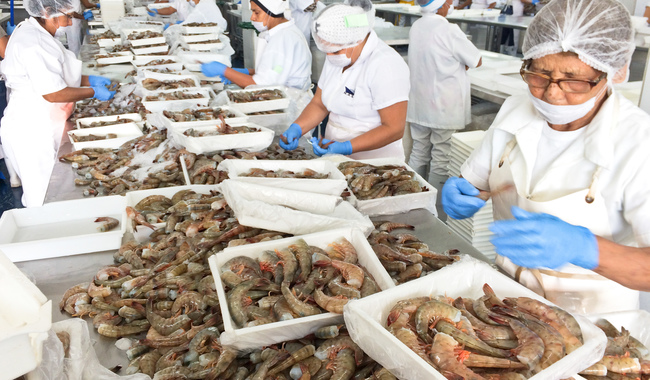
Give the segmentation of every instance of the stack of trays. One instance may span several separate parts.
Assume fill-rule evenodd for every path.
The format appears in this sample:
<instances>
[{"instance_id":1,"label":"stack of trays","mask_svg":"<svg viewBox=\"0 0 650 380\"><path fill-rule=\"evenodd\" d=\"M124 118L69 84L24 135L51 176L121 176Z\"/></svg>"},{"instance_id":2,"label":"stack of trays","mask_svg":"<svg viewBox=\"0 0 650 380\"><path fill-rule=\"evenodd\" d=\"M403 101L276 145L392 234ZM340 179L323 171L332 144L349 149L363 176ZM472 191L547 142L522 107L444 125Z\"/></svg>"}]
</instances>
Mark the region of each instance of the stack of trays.
<instances>
[{"instance_id":1,"label":"stack of trays","mask_svg":"<svg viewBox=\"0 0 650 380\"><path fill-rule=\"evenodd\" d=\"M191 51L209 51L222 49L224 45L218 33L210 33L208 34L198 34L186 35L184 34L180 36L181 45Z\"/></svg>"},{"instance_id":2,"label":"stack of trays","mask_svg":"<svg viewBox=\"0 0 650 380\"><path fill-rule=\"evenodd\" d=\"M489 200L484 207L479 210L473 217L462 220L457 220L450 218L447 219L447 224L451 229L493 261L496 255L495 249L489 240L492 234L488 229L488 225L493 221L492 206L491 200ZM478 130L477 131L463 132L453 134L451 141L451 148L449 168L449 176L459 176L461 166L467 159L475 148L479 145L486 131Z\"/></svg>"},{"instance_id":3,"label":"stack of trays","mask_svg":"<svg viewBox=\"0 0 650 380\"><path fill-rule=\"evenodd\" d=\"M108 25L108 23L113 21L117 21L125 15L125 4L123 0L100 0L100 9L102 21L104 22L104 25Z\"/></svg>"}]
</instances>

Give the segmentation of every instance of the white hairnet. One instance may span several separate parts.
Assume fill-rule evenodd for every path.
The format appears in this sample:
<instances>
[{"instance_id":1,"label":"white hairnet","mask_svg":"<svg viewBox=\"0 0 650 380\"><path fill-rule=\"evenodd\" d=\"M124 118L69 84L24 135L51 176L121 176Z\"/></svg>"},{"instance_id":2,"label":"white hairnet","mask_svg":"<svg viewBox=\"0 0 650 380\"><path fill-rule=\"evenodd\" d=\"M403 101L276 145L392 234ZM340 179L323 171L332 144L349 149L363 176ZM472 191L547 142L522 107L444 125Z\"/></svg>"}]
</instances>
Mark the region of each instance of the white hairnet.
<instances>
[{"instance_id":1,"label":"white hairnet","mask_svg":"<svg viewBox=\"0 0 650 380\"><path fill-rule=\"evenodd\" d=\"M267 11L276 16L281 16L284 14L285 10L289 9L288 4L286 0L253 0L265 11Z\"/></svg>"},{"instance_id":2,"label":"white hairnet","mask_svg":"<svg viewBox=\"0 0 650 380\"><path fill-rule=\"evenodd\" d=\"M318 49L326 53L332 53L340 50L358 45L366 37L373 27L375 10L370 0L346 0L345 4L332 4L328 6L316 15L312 27L312 34Z\"/></svg>"},{"instance_id":3,"label":"white hairnet","mask_svg":"<svg viewBox=\"0 0 650 380\"><path fill-rule=\"evenodd\" d=\"M445 4L446 0L416 0L415 3L416 5L420 5L421 9L421 11L427 13L431 13L435 12L439 9Z\"/></svg>"},{"instance_id":4,"label":"white hairnet","mask_svg":"<svg viewBox=\"0 0 650 380\"><path fill-rule=\"evenodd\" d=\"M80 0L25 0L23 4L29 15L33 17L50 18L60 15L74 12L80 10Z\"/></svg>"},{"instance_id":5,"label":"white hairnet","mask_svg":"<svg viewBox=\"0 0 650 380\"><path fill-rule=\"evenodd\" d=\"M616 0L554 0L549 3L535 16L527 30L522 48L525 59L534 59L562 52L572 52L577 54L580 60L597 70L607 73L610 80L614 80L617 74L625 76L625 72L619 73L628 63L635 48L633 28L630 15L624 6Z\"/></svg>"}]
</instances>

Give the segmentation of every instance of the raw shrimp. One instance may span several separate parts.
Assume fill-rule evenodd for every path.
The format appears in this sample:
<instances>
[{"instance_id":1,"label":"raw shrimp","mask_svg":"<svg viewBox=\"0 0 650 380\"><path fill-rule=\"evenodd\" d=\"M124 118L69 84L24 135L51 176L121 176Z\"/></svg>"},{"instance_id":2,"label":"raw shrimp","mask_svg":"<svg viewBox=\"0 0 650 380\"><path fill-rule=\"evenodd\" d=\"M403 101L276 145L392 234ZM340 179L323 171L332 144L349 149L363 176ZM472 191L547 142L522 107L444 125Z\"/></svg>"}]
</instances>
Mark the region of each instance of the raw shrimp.
<instances>
[{"instance_id":1,"label":"raw shrimp","mask_svg":"<svg viewBox=\"0 0 650 380\"><path fill-rule=\"evenodd\" d=\"M347 335L342 335L335 338L329 339L322 343L316 350L314 354L315 357L321 360L332 359L336 356L338 352L344 349L349 348L353 350L357 365L361 365L364 354L360 347Z\"/></svg>"},{"instance_id":2,"label":"raw shrimp","mask_svg":"<svg viewBox=\"0 0 650 380\"><path fill-rule=\"evenodd\" d=\"M439 320L444 319L451 321L455 323L460 321L461 312L454 307L445 303L434 300L426 302L419 306L415 314L416 330L421 339L430 344L432 340L429 334L429 328L435 326Z\"/></svg>"},{"instance_id":3,"label":"raw shrimp","mask_svg":"<svg viewBox=\"0 0 650 380\"><path fill-rule=\"evenodd\" d=\"M364 274L363 269L354 264L346 262L333 259L331 262L332 266L340 271L347 284L359 290L363 282Z\"/></svg>"},{"instance_id":4,"label":"raw shrimp","mask_svg":"<svg viewBox=\"0 0 650 380\"><path fill-rule=\"evenodd\" d=\"M334 313L343 314L343 309L345 305L349 302L349 299L343 296L329 296L324 293L321 289L316 289L313 293L314 301L322 308L328 311Z\"/></svg>"},{"instance_id":5,"label":"raw shrimp","mask_svg":"<svg viewBox=\"0 0 650 380\"><path fill-rule=\"evenodd\" d=\"M413 313L424 303L431 300L431 298L426 296L425 297L421 297L398 301L393 307L389 313L387 319L387 326L391 329L397 329L405 327L410 323Z\"/></svg>"},{"instance_id":6,"label":"raw shrimp","mask_svg":"<svg viewBox=\"0 0 650 380\"><path fill-rule=\"evenodd\" d=\"M296 280L298 282L304 282L308 278L311 271L312 266L312 262L311 251L309 246L303 239L299 239L289 246L289 250L293 253L297 260L299 265L300 271Z\"/></svg>"},{"instance_id":7,"label":"raw shrimp","mask_svg":"<svg viewBox=\"0 0 650 380\"><path fill-rule=\"evenodd\" d=\"M115 228L119 225L119 221L117 219L110 217L100 217L96 218L95 222L104 222L104 223L96 229L101 232L106 232L111 230Z\"/></svg>"},{"instance_id":8,"label":"raw shrimp","mask_svg":"<svg viewBox=\"0 0 650 380\"><path fill-rule=\"evenodd\" d=\"M469 312L465 306L463 299L460 297L454 301L453 305L461 311L462 315L469 319L477 335L482 340L486 341L509 340L517 338L511 328L507 326L499 326L487 324Z\"/></svg>"},{"instance_id":9,"label":"raw shrimp","mask_svg":"<svg viewBox=\"0 0 650 380\"><path fill-rule=\"evenodd\" d=\"M90 283L89 282L86 282L79 284L72 287L67 290L66 291L62 297L62 298L59 304L59 309L63 310L65 305L68 298L75 294L80 293L84 293L88 291Z\"/></svg>"},{"instance_id":10,"label":"raw shrimp","mask_svg":"<svg viewBox=\"0 0 650 380\"><path fill-rule=\"evenodd\" d=\"M340 351L331 362L326 365L326 368L331 369L333 372L329 380L345 380L349 379L353 376L356 369L356 365L353 350L346 348Z\"/></svg>"},{"instance_id":11,"label":"raw shrimp","mask_svg":"<svg viewBox=\"0 0 650 380\"><path fill-rule=\"evenodd\" d=\"M440 332L435 335L431 349L430 356L433 363L443 374L446 372L450 372L463 377L466 380L484 380L486 379L471 370L457 359L456 353L461 349L460 345L450 336L444 333Z\"/></svg>"},{"instance_id":12,"label":"raw shrimp","mask_svg":"<svg viewBox=\"0 0 650 380\"><path fill-rule=\"evenodd\" d=\"M296 363L301 361L313 355L315 351L315 347L312 345L307 345L291 353L290 357L271 369L268 373L269 376L272 376L292 366Z\"/></svg>"},{"instance_id":13,"label":"raw shrimp","mask_svg":"<svg viewBox=\"0 0 650 380\"><path fill-rule=\"evenodd\" d=\"M247 307L252 304L252 300L245 294L254 287L261 279L258 280L251 280L245 281L236 286L228 295L228 306L232 318L237 325L241 327L247 322L248 318L246 310Z\"/></svg>"},{"instance_id":14,"label":"raw shrimp","mask_svg":"<svg viewBox=\"0 0 650 380\"><path fill-rule=\"evenodd\" d=\"M518 347L513 350L516 354L517 359L521 362L527 365L530 369L534 368L541 359L544 353L544 343L540 337L528 328L521 322L515 319L511 319L509 324L517 336L520 343Z\"/></svg>"},{"instance_id":15,"label":"raw shrimp","mask_svg":"<svg viewBox=\"0 0 650 380\"><path fill-rule=\"evenodd\" d=\"M100 324L97 330L99 334L107 337L116 338L134 334L137 334L148 330L150 326L147 322L146 324L134 325L126 325L116 326L108 324Z\"/></svg>"},{"instance_id":16,"label":"raw shrimp","mask_svg":"<svg viewBox=\"0 0 650 380\"><path fill-rule=\"evenodd\" d=\"M299 300L292 292L289 288L289 283L286 281L284 281L281 286L281 291L284 297L293 311L302 317L320 314L321 310L317 307L306 303Z\"/></svg>"},{"instance_id":17,"label":"raw shrimp","mask_svg":"<svg viewBox=\"0 0 650 380\"><path fill-rule=\"evenodd\" d=\"M293 283L298 267L298 262L296 258L292 252L288 249L276 249L275 252L280 260L278 264L283 266L283 282Z\"/></svg>"},{"instance_id":18,"label":"raw shrimp","mask_svg":"<svg viewBox=\"0 0 650 380\"><path fill-rule=\"evenodd\" d=\"M333 325L329 326L325 326L320 328L313 333L315 334L316 338L323 339L330 339L338 336L341 325Z\"/></svg>"},{"instance_id":19,"label":"raw shrimp","mask_svg":"<svg viewBox=\"0 0 650 380\"><path fill-rule=\"evenodd\" d=\"M358 257L357 252L353 245L344 237L340 237L332 243L329 244L325 251L330 258L343 261L350 263L356 264L358 261Z\"/></svg>"},{"instance_id":20,"label":"raw shrimp","mask_svg":"<svg viewBox=\"0 0 650 380\"><path fill-rule=\"evenodd\" d=\"M183 314L177 317L168 318L164 318L157 314L153 310L153 300L149 299L146 306L146 318L154 329L163 335L167 336L180 329L184 329L190 326L192 320L187 315Z\"/></svg>"},{"instance_id":21,"label":"raw shrimp","mask_svg":"<svg viewBox=\"0 0 650 380\"><path fill-rule=\"evenodd\" d=\"M420 340L416 333L414 333L411 329L403 327L399 327L401 328L392 329L391 332L395 337L413 351L420 357L428 363L432 365L433 364L427 354L426 344Z\"/></svg>"}]
</instances>

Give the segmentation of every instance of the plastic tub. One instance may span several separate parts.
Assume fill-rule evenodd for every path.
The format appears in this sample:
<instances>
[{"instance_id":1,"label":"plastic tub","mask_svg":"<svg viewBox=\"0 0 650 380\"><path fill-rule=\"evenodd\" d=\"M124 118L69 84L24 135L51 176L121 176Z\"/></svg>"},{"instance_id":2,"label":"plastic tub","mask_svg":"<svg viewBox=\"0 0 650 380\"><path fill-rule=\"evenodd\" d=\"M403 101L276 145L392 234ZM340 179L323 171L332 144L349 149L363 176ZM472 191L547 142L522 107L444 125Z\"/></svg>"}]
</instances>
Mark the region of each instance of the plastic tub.
<instances>
[{"instance_id":1,"label":"plastic tub","mask_svg":"<svg viewBox=\"0 0 650 380\"><path fill-rule=\"evenodd\" d=\"M162 44L166 43L165 37L161 36L159 37L148 38L140 39L135 39L133 40L129 39L127 40L131 45L135 47L139 46L154 45Z\"/></svg>"},{"instance_id":2,"label":"plastic tub","mask_svg":"<svg viewBox=\"0 0 650 380\"><path fill-rule=\"evenodd\" d=\"M102 65L117 64L124 63L128 63L132 61L134 57L132 53L128 52L119 52L111 55L107 57L97 57L96 60L97 64Z\"/></svg>"},{"instance_id":3,"label":"plastic tub","mask_svg":"<svg viewBox=\"0 0 650 380\"><path fill-rule=\"evenodd\" d=\"M80 150L84 148L107 148L116 149L126 142L143 134L141 130L135 123L124 123L122 124L118 124L100 127L79 129L69 131L68 136L75 150ZM80 136L97 135L102 136L110 133L115 135L118 137L93 141L75 142L73 139L72 135Z\"/></svg>"},{"instance_id":4,"label":"plastic tub","mask_svg":"<svg viewBox=\"0 0 650 380\"><path fill-rule=\"evenodd\" d=\"M155 56L139 57L135 57L132 63L137 68L156 67L166 65L168 64L164 64L148 65L153 61L172 61L175 63L180 63L180 59L176 56Z\"/></svg>"},{"instance_id":5,"label":"plastic tub","mask_svg":"<svg viewBox=\"0 0 650 380\"><path fill-rule=\"evenodd\" d=\"M237 328L230 315L227 299L221 280L221 266L230 259L239 256L258 258L266 250L285 248L300 238L304 239L307 243L324 249L329 244L341 237L345 237L356 248L360 265L364 266L373 277L381 289L388 289L395 286L362 233L355 229L339 229L329 231L230 248L228 248L209 258L209 263L215 282L225 329L220 338L221 344L232 346L238 349L247 349L279 343L287 340L298 339L310 334L322 326L342 323L342 315L333 313L324 313L317 315L276 322L254 327Z\"/></svg>"},{"instance_id":6,"label":"plastic tub","mask_svg":"<svg viewBox=\"0 0 650 380\"><path fill-rule=\"evenodd\" d=\"M83 199L50 203L40 207L17 209L5 211L0 219L0 248L12 262L26 261L117 249L121 246L121 240L125 230L125 198L120 196L108 196L100 198ZM93 222L99 217L112 217L119 220L120 224L117 228L107 232L99 232L97 228L102 224Z\"/></svg>"},{"instance_id":7,"label":"plastic tub","mask_svg":"<svg viewBox=\"0 0 650 380\"><path fill-rule=\"evenodd\" d=\"M120 36L115 38L102 38L97 40L98 45L101 47L110 47L123 44L122 43Z\"/></svg>"},{"instance_id":8,"label":"plastic tub","mask_svg":"<svg viewBox=\"0 0 650 380\"><path fill-rule=\"evenodd\" d=\"M143 87L143 81L146 79L153 79L161 81L181 81L187 79L191 79L194 85L190 87L180 87L174 90L179 90L196 89L200 88L200 84L198 78L193 75L186 75L166 74L162 73L148 72L145 76L145 78L139 78L137 84L142 87L142 92L146 95L152 94L161 92L158 90L149 90Z\"/></svg>"}]
</instances>

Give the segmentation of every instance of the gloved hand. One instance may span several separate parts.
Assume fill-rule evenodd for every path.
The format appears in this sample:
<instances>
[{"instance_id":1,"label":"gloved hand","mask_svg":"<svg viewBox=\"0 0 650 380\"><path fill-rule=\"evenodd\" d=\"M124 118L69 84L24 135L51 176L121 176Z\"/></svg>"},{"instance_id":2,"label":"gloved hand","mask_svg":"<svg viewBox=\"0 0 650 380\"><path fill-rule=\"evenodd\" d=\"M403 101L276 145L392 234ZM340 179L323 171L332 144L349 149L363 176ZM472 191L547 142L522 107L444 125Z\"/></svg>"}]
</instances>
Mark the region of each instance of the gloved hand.
<instances>
[{"instance_id":1,"label":"gloved hand","mask_svg":"<svg viewBox=\"0 0 650 380\"><path fill-rule=\"evenodd\" d=\"M249 70L246 68L233 68L233 70L237 71L244 74L249 75Z\"/></svg>"},{"instance_id":2,"label":"gloved hand","mask_svg":"<svg viewBox=\"0 0 650 380\"><path fill-rule=\"evenodd\" d=\"M514 206L511 210L515 219L498 221L491 224L488 228L495 234L491 241L495 245L497 253L507 257L517 265L530 268L546 267L553 269L569 263L588 269L593 269L598 266L599 254L598 244L595 235L587 228L570 224L554 216L543 213L531 213Z\"/></svg>"},{"instance_id":3,"label":"gloved hand","mask_svg":"<svg viewBox=\"0 0 650 380\"><path fill-rule=\"evenodd\" d=\"M184 21L176 21L176 22L172 24L173 23L166 23L164 26L164 30L165 30L172 25L179 24L183 22Z\"/></svg>"},{"instance_id":4,"label":"gloved hand","mask_svg":"<svg viewBox=\"0 0 650 380\"><path fill-rule=\"evenodd\" d=\"M148 12L149 16L153 16L152 17L157 15L158 13L158 9L155 9L151 10L147 8L147 14Z\"/></svg>"},{"instance_id":5,"label":"gloved hand","mask_svg":"<svg viewBox=\"0 0 650 380\"><path fill-rule=\"evenodd\" d=\"M458 220L468 218L472 216L481 208L485 205L485 201L477 197L480 191L464 178L454 177L450 177L445 183L442 189L441 194L443 209L448 216Z\"/></svg>"},{"instance_id":6,"label":"gloved hand","mask_svg":"<svg viewBox=\"0 0 650 380\"><path fill-rule=\"evenodd\" d=\"M93 15L91 10L86 10L83 12L83 16L85 20L89 20L94 19L94 15Z\"/></svg>"},{"instance_id":7,"label":"gloved hand","mask_svg":"<svg viewBox=\"0 0 650 380\"><path fill-rule=\"evenodd\" d=\"M539 0L532 0L532 4L535 5L539 3Z\"/></svg>"},{"instance_id":8,"label":"gloved hand","mask_svg":"<svg viewBox=\"0 0 650 380\"><path fill-rule=\"evenodd\" d=\"M201 66L201 70L203 74L209 77L219 76L223 77L227 67L225 64L215 61L207 63L203 63Z\"/></svg>"},{"instance_id":9,"label":"gloved hand","mask_svg":"<svg viewBox=\"0 0 650 380\"><path fill-rule=\"evenodd\" d=\"M352 146L350 141L340 142L333 142L327 139L322 139L321 143L324 145L330 143L325 149L320 147L318 139L316 137L312 137L311 141L314 153L319 157L325 154L333 154L350 155L353 151Z\"/></svg>"},{"instance_id":10,"label":"gloved hand","mask_svg":"<svg viewBox=\"0 0 650 380\"><path fill-rule=\"evenodd\" d=\"M93 98L95 98L101 101L106 101L112 99L116 92L117 91L111 91L106 88L107 87L101 86L93 86L94 93Z\"/></svg>"},{"instance_id":11,"label":"gloved hand","mask_svg":"<svg viewBox=\"0 0 650 380\"><path fill-rule=\"evenodd\" d=\"M98 3L94 6L98 9L100 9L101 8L100 3Z\"/></svg>"},{"instance_id":12,"label":"gloved hand","mask_svg":"<svg viewBox=\"0 0 650 380\"><path fill-rule=\"evenodd\" d=\"M222 84L227 85L232 83L232 81L231 81L224 76L219 76L219 78Z\"/></svg>"},{"instance_id":13,"label":"gloved hand","mask_svg":"<svg viewBox=\"0 0 650 380\"><path fill-rule=\"evenodd\" d=\"M295 150L298 146L299 139L302 135L302 129L297 123L292 123L290 126L280 137L279 145L286 150Z\"/></svg>"},{"instance_id":14,"label":"gloved hand","mask_svg":"<svg viewBox=\"0 0 650 380\"><path fill-rule=\"evenodd\" d=\"M102 76L90 75L88 77L90 87L107 86L111 84L111 80L108 78Z\"/></svg>"},{"instance_id":15,"label":"gloved hand","mask_svg":"<svg viewBox=\"0 0 650 380\"><path fill-rule=\"evenodd\" d=\"M6 31L8 35L11 35L15 29L16 27L16 25L13 25L9 23L7 23L7 26Z\"/></svg>"}]
</instances>

